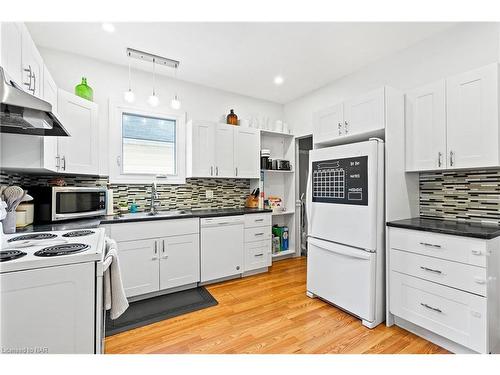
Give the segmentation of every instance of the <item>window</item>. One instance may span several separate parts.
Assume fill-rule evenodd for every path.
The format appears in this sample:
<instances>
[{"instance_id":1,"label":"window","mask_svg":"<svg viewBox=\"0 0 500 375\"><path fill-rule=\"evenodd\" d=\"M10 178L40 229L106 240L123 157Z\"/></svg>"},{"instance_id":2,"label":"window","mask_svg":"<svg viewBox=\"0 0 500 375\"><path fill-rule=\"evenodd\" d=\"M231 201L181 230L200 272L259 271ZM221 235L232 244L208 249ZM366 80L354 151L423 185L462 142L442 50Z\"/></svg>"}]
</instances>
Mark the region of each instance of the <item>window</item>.
<instances>
[{"instance_id":1,"label":"window","mask_svg":"<svg viewBox=\"0 0 500 375\"><path fill-rule=\"evenodd\" d=\"M177 170L176 165L176 121L172 119L167 119L137 115L128 113L122 113L122 172L125 174L143 174L166 175L175 175Z\"/></svg>"},{"instance_id":2,"label":"window","mask_svg":"<svg viewBox=\"0 0 500 375\"><path fill-rule=\"evenodd\" d=\"M111 183L147 184L154 182L168 184L185 184L185 163L186 159L185 150L185 131L184 120L185 114L153 111L149 108L131 107L110 101L110 117L108 138L109 156L109 179Z\"/></svg>"}]
</instances>

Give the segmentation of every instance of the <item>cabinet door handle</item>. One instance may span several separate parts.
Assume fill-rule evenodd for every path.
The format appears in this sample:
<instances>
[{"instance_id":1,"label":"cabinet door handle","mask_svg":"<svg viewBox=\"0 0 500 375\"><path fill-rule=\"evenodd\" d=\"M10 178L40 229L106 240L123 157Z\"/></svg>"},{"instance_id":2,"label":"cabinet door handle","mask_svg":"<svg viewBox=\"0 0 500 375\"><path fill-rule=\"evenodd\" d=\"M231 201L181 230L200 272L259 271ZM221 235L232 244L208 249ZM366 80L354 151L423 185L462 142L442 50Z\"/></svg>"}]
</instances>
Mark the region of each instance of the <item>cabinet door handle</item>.
<instances>
[{"instance_id":1,"label":"cabinet door handle","mask_svg":"<svg viewBox=\"0 0 500 375\"><path fill-rule=\"evenodd\" d=\"M61 166L60 165L60 156L58 155L55 157L56 161L56 169L59 170Z\"/></svg>"},{"instance_id":2,"label":"cabinet door handle","mask_svg":"<svg viewBox=\"0 0 500 375\"><path fill-rule=\"evenodd\" d=\"M163 259L167 259L168 257L168 256L165 251L166 249L166 247L165 240L162 240L162 255L163 253L162 257Z\"/></svg>"},{"instance_id":3,"label":"cabinet door handle","mask_svg":"<svg viewBox=\"0 0 500 375\"><path fill-rule=\"evenodd\" d=\"M154 243L154 257L153 255L152 260L157 260L158 258L158 243L156 240Z\"/></svg>"},{"instance_id":4,"label":"cabinet door handle","mask_svg":"<svg viewBox=\"0 0 500 375\"><path fill-rule=\"evenodd\" d=\"M264 255L263 253L261 253L253 255L256 257L260 257Z\"/></svg>"},{"instance_id":5,"label":"cabinet door handle","mask_svg":"<svg viewBox=\"0 0 500 375\"><path fill-rule=\"evenodd\" d=\"M443 156L442 152L438 152L438 167L441 167L442 165L442 154Z\"/></svg>"},{"instance_id":6,"label":"cabinet door handle","mask_svg":"<svg viewBox=\"0 0 500 375\"><path fill-rule=\"evenodd\" d=\"M33 90L32 88L33 95L36 95L36 76L37 75L33 74Z\"/></svg>"},{"instance_id":7,"label":"cabinet door handle","mask_svg":"<svg viewBox=\"0 0 500 375\"><path fill-rule=\"evenodd\" d=\"M442 271L434 269L428 268L429 267L420 266L420 267L422 270L438 274L442 274Z\"/></svg>"},{"instance_id":8,"label":"cabinet door handle","mask_svg":"<svg viewBox=\"0 0 500 375\"><path fill-rule=\"evenodd\" d=\"M218 166L215 167L216 172L216 176L218 176Z\"/></svg>"},{"instance_id":9,"label":"cabinet door handle","mask_svg":"<svg viewBox=\"0 0 500 375\"><path fill-rule=\"evenodd\" d=\"M236 166L235 171L235 175L238 176L238 169Z\"/></svg>"},{"instance_id":10,"label":"cabinet door handle","mask_svg":"<svg viewBox=\"0 0 500 375\"><path fill-rule=\"evenodd\" d=\"M441 248L441 245L438 245L424 242L420 242L420 245L427 246L425 247Z\"/></svg>"},{"instance_id":11,"label":"cabinet door handle","mask_svg":"<svg viewBox=\"0 0 500 375\"><path fill-rule=\"evenodd\" d=\"M342 135L342 125L339 121L338 126L338 134L339 136Z\"/></svg>"},{"instance_id":12,"label":"cabinet door handle","mask_svg":"<svg viewBox=\"0 0 500 375\"><path fill-rule=\"evenodd\" d=\"M210 175L213 176L213 166L210 166Z\"/></svg>"},{"instance_id":13,"label":"cabinet door handle","mask_svg":"<svg viewBox=\"0 0 500 375\"><path fill-rule=\"evenodd\" d=\"M455 163L454 156L455 155L453 151L451 149L450 151L450 166L454 166Z\"/></svg>"},{"instance_id":14,"label":"cabinet door handle","mask_svg":"<svg viewBox=\"0 0 500 375\"><path fill-rule=\"evenodd\" d=\"M64 155L61 160L62 160L62 167L61 165L62 170L64 170L65 172L66 168L66 158Z\"/></svg>"},{"instance_id":15,"label":"cabinet door handle","mask_svg":"<svg viewBox=\"0 0 500 375\"><path fill-rule=\"evenodd\" d=\"M264 235L264 233L262 232L258 232L260 233L256 233L253 235L258 236Z\"/></svg>"},{"instance_id":16,"label":"cabinet door handle","mask_svg":"<svg viewBox=\"0 0 500 375\"><path fill-rule=\"evenodd\" d=\"M345 126L344 124L345 135L346 134L347 134L349 130L348 127L349 126L347 121L344 121Z\"/></svg>"},{"instance_id":17,"label":"cabinet door handle","mask_svg":"<svg viewBox=\"0 0 500 375\"><path fill-rule=\"evenodd\" d=\"M422 306L428 309L435 311L439 313L442 313L442 310L438 308L434 307L431 306L425 303L420 303L421 305Z\"/></svg>"}]
</instances>

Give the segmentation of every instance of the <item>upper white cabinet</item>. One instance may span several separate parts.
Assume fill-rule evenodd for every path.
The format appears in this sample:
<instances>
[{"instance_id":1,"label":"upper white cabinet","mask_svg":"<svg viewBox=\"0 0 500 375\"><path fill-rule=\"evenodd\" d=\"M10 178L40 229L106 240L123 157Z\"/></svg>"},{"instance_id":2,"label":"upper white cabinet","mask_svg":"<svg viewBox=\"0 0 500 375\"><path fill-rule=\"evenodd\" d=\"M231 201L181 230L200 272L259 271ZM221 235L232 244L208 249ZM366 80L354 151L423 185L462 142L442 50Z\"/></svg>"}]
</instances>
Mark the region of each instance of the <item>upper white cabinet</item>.
<instances>
[{"instance_id":1,"label":"upper white cabinet","mask_svg":"<svg viewBox=\"0 0 500 375\"><path fill-rule=\"evenodd\" d=\"M326 142L344 135L343 128L343 104L341 103L315 113L313 121L313 135L315 143L319 143Z\"/></svg>"},{"instance_id":2,"label":"upper white cabinet","mask_svg":"<svg viewBox=\"0 0 500 375\"><path fill-rule=\"evenodd\" d=\"M383 87L379 89L357 97L353 99L349 100L344 103L344 135L354 134L365 133L384 128L384 96L385 90Z\"/></svg>"},{"instance_id":3,"label":"upper white cabinet","mask_svg":"<svg viewBox=\"0 0 500 375\"><path fill-rule=\"evenodd\" d=\"M99 151L98 142L99 138L98 123L98 108L97 104L62 90L58 91L58 113L61 121L70 135L69 137L59 137L58 142L58 155L60 158L60 163L61 171L66 173L87 174L98 174L99 168Z\"/></svg>"},{"instance_id":4,"label":"upper white cabinet","mask_svg":"<svg viewBox=\"0 0 500 375\"><path fill-rule=\"evenodd\" d=\"M313 140L315 144L327 143L349 137L353 140L362 135L374 135L385 128L385 87L375 90L317 112L313 116Z\"/></svg>"},{"instance_id":5,"label":"upper white cabinet","mask_svg":"<svg viewBox=\"0 0 500 375\"><path fill-rule=\"evenodd\" d=\"M406 95L406 171L412 171L463 168L474 168L491 167L500 165L499 145L498 90L498 64L492 64L487 66L454 76L442 81L413 90Z\"/></svg>"},{"instance_id":6,"label":"upper white cabinet","mask_svg":"<svg viewBox=\"0 0 500 375\"><path fill-rule=\"evenodd\" d=\"M20 88L22 85L22 39L23 36L21 27L18 23L6 22L1 22L1 58L0 63L9 79L15 82Z\"/></svg>"},{"instance_id":7,"label":"upper white cabinet","mask_svg":"<svg viewBox=\"0 0 500 375\"><path fill-rule=\"evenodd\" d=\"M260 134L257 129L245 128L237 128L234 132L234 149L235 171L236 177L245 178L260 178Z\"/></svg>"},{"instance_id":8,"label":"upper white cabinet","mask_svg":"<svg viewBox=\"0 0 500 375\"><path fill-rule=\"evenodd\" d=\"M498 110L498 64L493 64L485 67L451 77L446 81L447 105L447 139L449 162L449 167L455 168L499 166L499 133Z\"/></svg>"},{"instance_id":9,"label":"upper white cabinet","mask_svg":"<svg viewBox=\"0 0 500 375\"><path fill-rule=\"evenodd\" d=\"M98 143L99 139L97 115L98 106L94 103L78 97L62 90L58 90L57 94L58 100L58 117L71 135L67 137L45 137L11 134L4 134L1 138L1 168L6 169L12 169L22 171L35 171L44 170L62 173L99 175L99 150Z\"/></svg>"},{"instance_id":10,"label":"upper white cabinet","mask_svg":"<svg viewBox=\"0 0 500 375\"><path fill-rule=\"evenodd\" d=\"M215 131L215 177L235 177L234 148L234 135L235 127L232 125L216 124Z\"/></svg>"},{"instance_id":11,"label":"upper white cabinet","mask_svg":"<svg viewBox=\"0 0 500 375\"><path fill-rule=\"evenodd\" d=\"M25 91L37 97L42 98L43 96L43 80L44 64L42 58L31 37L26 27L22 24L22 77L22 86Z\"/></svg>"},{"instance_id":12,"label":"upper white cabinet","mask_svg":"<svg viewBox=\"0 0 500 375\"><path fill-rule=\"evenodd\" d=\"M258 129L246 128L241 128L237 126L200 121L190 121L187 127L187 177L213 177L236 178L259 178L260 172L260 137Z\"/></svg>"},{"instance_id":13,"label":"upper white cabinet","mask_svg":"<svg viewBox=\"0 0 500 375\"><path fill-rule=\"evenodd\" d=\"M43 79L43 99L51 104L53 113L57 113L58 99L58 89L56 84L52 76L46 66L44 66Z\"/></svg>"},{"instance_id":14,"label":"upper white cabinet","mask_svg":"<svg viewBox=\"0 0 500 375\"><path fill-rule=\"evenodd\" d=\"M406 170L412 170L439 169L446 168L447 161L446 156L446 120L445 81L443 80L424 86L411 91L406 94Z\"/></svg>"}]
</instances>

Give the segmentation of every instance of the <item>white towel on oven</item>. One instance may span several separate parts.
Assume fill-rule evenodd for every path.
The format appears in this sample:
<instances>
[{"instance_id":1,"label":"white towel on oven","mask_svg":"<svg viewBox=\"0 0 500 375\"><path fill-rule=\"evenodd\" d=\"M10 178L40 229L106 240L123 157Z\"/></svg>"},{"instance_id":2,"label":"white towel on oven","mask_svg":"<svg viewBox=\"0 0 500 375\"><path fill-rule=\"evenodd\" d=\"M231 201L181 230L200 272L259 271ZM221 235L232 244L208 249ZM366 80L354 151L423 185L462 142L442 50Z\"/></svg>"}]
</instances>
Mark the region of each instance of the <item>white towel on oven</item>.
<instances>
[{"instance_id":1,"label":"white towel on oven","mask_svg":"<svg viewBox=\"0 0 500 375\"><path fill-rule=\"evenodd\" d=\"M127 300L123 286L117 250L117 242L107 237L105 238L106 248L106 253L104 261L105 264L111 262L105 271L103 276L104 290L104 305L106 310L110 310L110 316L113 320L118 318L128 308L129 304Z\"/></svg>"}]
</instances>

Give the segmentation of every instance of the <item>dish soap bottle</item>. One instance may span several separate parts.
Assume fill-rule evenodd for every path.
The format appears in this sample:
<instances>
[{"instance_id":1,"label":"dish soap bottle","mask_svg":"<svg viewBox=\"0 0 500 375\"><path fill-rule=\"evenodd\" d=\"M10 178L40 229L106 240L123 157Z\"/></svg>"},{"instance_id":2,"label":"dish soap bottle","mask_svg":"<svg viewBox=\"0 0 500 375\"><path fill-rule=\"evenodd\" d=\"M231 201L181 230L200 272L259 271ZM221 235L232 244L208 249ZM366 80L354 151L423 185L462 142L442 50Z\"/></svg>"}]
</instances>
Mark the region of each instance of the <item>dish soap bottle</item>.
<instances>
[{"instance_id":1,"label":"dish soap bottle","mask_svg":"<svg viewBox=\"0 0 500 375\"><path fill-rule=\"evenodd\" d=\"M227 115L227 124L236 125L238 125L238 118L236 114L235 114L233 109L231 109L230 112L231 113Z\"/></svg>"},{"instance_id":2,"label":"dish soap bottle","mask_svg":"<svg viewBox=\"0 0 500 375\"><path fill-rule=\"evenodd\" d=\"M87 79L84 77L82 77L82 82L75 87L75 95L76 95L90 101L93 101L93 90L87 83Z\"/></svg>"}]
</instances>

